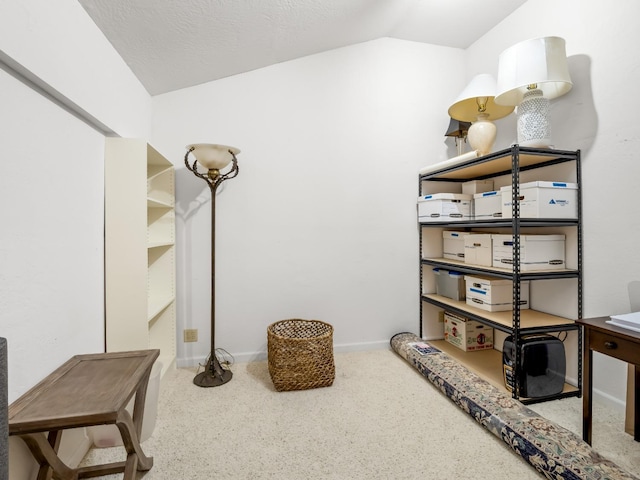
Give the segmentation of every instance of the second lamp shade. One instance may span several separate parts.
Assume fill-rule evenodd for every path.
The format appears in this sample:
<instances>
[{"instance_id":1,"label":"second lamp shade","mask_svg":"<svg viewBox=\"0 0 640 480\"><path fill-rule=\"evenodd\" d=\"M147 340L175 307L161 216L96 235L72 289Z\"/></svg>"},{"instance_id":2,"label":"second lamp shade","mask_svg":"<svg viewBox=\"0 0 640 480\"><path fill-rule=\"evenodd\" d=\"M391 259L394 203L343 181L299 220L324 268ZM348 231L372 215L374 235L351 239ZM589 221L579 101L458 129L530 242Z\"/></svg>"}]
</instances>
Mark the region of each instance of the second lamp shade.
<instances>
[{"instance_id":1,"label":"second lamp shade","mask_svg":"<svg viewBox=\"0 0 640 480\"><path fill-rule=\"evenodd\" d=\"M491 120L502 118L508 115L514 110L514 106L505 106L496 104L494 100L496 89L496 80L489 74L480 74L475 76L450 107L448 111L450 117L461 121L472 122L467 137L472 149L477 151L478 155L486 155L490 152L496 137L496 127Z\"/></svg>"}]
</instances>

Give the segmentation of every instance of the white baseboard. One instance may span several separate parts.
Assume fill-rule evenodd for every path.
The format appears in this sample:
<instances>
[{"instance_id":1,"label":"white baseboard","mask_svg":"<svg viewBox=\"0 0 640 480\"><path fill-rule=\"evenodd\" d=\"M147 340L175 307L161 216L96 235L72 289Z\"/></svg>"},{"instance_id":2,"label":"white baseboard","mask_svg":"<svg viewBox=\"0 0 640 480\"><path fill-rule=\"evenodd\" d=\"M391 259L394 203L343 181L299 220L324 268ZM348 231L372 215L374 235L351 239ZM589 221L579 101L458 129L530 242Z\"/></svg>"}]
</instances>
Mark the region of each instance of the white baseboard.
<instances>
[{"instance_id":1,"label":"white baseboard","mask_svg":"<svg viewBox=\"0 0 640 480\"><path fill-rule=\"evenodd\" d=\"M343 353L359 351L376 350L390 348L389 340L380 341L361 343L342 344L334 345L334 353ZM238 354L234 354L234 358L235 362L244 362L263 361L267 359L267 351L259 351L255 352L247 352ZM175 365L179 368L190 368L199 366L206 362L206 357L190 357L186 358L178 358Z\"/></svg>"},{"instance_id":2,"label":"white baseboard","mask_svg":"<svg viewBox=\"0 0 640 480\"><path fill-rule=\"evenodd\" d=\"M607 406L613 409L619 410L624 412L626 408L626 399L619 399L610 395L603 391L597 389L593 389L592 395L593 401Z\"/></svg>"}]
</instances>

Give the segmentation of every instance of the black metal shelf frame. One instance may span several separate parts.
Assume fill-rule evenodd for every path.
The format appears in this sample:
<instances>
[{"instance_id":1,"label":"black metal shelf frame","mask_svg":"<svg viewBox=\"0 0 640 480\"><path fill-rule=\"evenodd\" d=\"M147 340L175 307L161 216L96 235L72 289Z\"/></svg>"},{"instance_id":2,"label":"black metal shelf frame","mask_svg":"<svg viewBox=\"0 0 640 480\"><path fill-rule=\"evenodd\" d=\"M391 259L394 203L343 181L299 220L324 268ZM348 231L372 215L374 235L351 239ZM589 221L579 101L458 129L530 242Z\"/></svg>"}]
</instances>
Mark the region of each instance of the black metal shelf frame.
<instances>
[{"instance_id":1,"label":"black metal shelf frame","mask_svg":"<svg viewBox=\"0 0 640 480\"><path fill-rule=\"evenodd\" d=\"M452 269L466 273L480 273L498 278L507 278L513 280L513 305L520 305L520 281L566 278L577 278L577 301L578 319L583 317L583 240L580 150L572 151L530 148L514 145L509 148L455 165L442 168L419 176L418 195L422 195L422 186L424 181L433 181L462 182L485 179L510 174L512 185L512 219L473 220L461 222L454 221L419 222L419 264ZM439 259L422 259L423 227L454 227L467 229L476 228L511 228L513 236L513 263L511 272L504 272L467 265L448 263ZM575 161L577 189L577 219L520 219L519 199L520 172L562 163ZM522 227L569 226L577 228L577 269L571 270L521 273L520 268L520 234ZM532 403L565 397L582 395L582 329L573 323L559 325L529 328L521 328L521 316L519 307L512 310L512 324L510 328L467 310L457 308L424 296L420 293L420 302L419 333L423 336L423 301L465 316L511 334L515 345L514 378L518 378L521 365L520 339L523 334L578 331L578 390L538 399L527 399L526 403ZM511 170L491 169L491 163L511 156ZM486 166L489 171L467 176L463 173L480 165ZM515 399L520 399L520 386L517 381L511 395ZM526 155L530 163L521 166L521 155ZM419 268L419 279L422 293L423 269ZM534 160L537 156L541 161Z\"/></svg>"}]
</instances>

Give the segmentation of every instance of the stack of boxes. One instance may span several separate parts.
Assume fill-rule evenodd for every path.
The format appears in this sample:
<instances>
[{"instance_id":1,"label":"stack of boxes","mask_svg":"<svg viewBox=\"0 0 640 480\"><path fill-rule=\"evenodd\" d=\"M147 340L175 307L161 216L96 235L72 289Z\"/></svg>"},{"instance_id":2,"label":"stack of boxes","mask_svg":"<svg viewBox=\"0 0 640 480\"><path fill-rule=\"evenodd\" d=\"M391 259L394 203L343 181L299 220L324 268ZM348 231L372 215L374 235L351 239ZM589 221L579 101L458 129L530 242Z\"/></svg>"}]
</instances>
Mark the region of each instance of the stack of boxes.
<instances>
[{"instance_id":1,"label":"stack of boxes","mask_svg":"<svg viewBox=\"0 0 640 480\"><path fill-rule=\"evenodd\" d=\"M486 220L512 217L512 189L510 185L494 190L493 180L479 180L462 183L462 193L439 193L423 196L418 199L418 215L420 221L450 221ZM504 311L513 309L512 281L477 275L464 275L458 272L441 269L433 269L436 276L436 294L459 301L466 300L466 304L487 311ZM482 233L445 230L443 234L443 257L470 265L511 269L513 262L513 235ZM577 187L576 183L536 181L519 185L520 218L577 218ZM565 269L565 235L520 235L520 272ZM445 340L466 351L472 351L493 348L493 329L482 324L445 310L444 317ZM520 309L529 309L529 281L522 281L520 285Z\"/></svg>"},{"instance_id":2,"label":"stack of boxes","mask_svg":"<svg viewBox=\"0 0 640 480\"><path fill-rule=\"evenodd\" d=\"M418 198L418 216L420 221L465 221L474 219L479 220L512 217L512 185L504 186L497 190L493 190L493 180L477 180L463 183L461 189L463 193L437 193L425 195ZM577 184L567 182L536 181L519 184L520 218L577 218Z\"/></svg>"}]
</instances>

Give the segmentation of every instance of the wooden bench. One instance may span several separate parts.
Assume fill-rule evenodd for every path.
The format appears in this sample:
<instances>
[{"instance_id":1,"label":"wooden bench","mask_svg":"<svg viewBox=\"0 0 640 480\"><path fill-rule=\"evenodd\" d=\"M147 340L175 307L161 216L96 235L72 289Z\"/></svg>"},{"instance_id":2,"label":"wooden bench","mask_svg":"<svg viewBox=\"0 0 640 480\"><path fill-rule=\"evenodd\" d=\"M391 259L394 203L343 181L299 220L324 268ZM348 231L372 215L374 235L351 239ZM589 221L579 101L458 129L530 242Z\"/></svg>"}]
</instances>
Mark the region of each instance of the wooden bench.
<instances>
[{"instance_id":1,"label":"wooden bench","mask_svg":"<svg viewBox=\"0 0 640 480\"><path fill-rule=\"evenodd\" d=\"M139 441L142 425L147 387L152 367L159 354L159 350L143 350L139 351L81 355L74 356L9 406L8 420L10 436L16 435L24 441L40 466L37 480L55 479L72 480L118 473L123 473L123 480L135 480L136 471L146 471L152 468L153 459L144 454ZM114 423L119 429L127 455L126 461L79 468L70 468L59 459L58 453L62 432L66 429L77 428ZM125 408L135 393L133 415Z\"/></svg>"}]
</instances>

